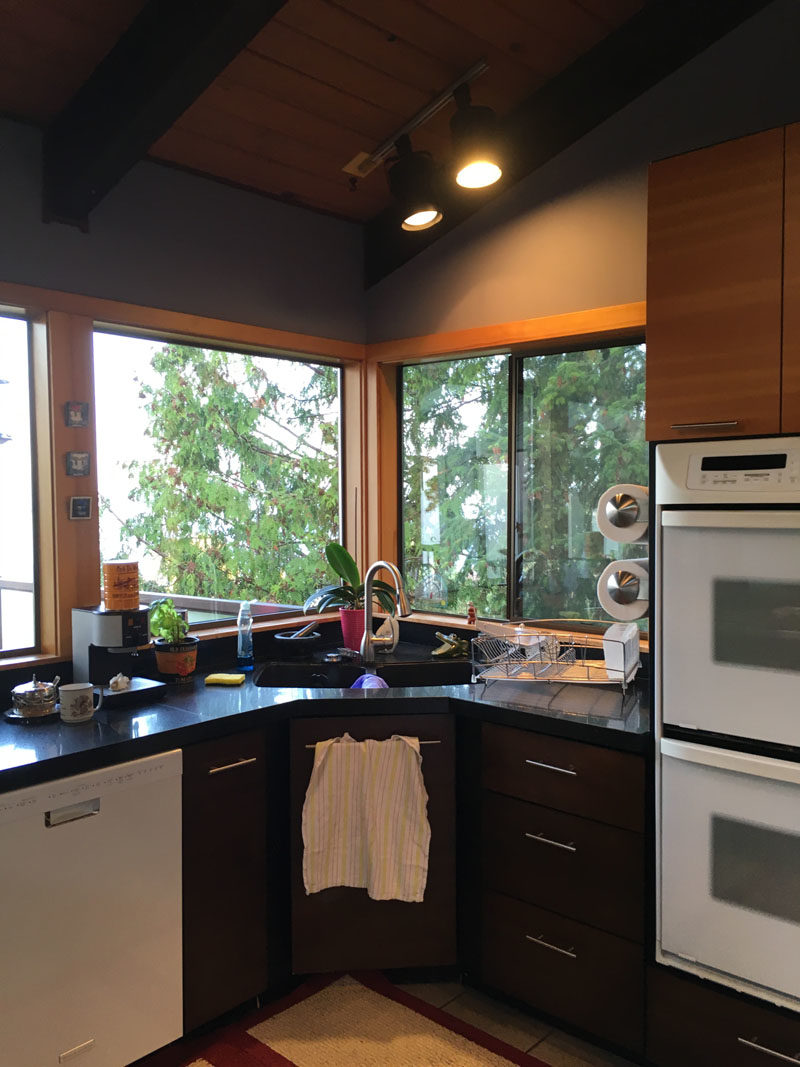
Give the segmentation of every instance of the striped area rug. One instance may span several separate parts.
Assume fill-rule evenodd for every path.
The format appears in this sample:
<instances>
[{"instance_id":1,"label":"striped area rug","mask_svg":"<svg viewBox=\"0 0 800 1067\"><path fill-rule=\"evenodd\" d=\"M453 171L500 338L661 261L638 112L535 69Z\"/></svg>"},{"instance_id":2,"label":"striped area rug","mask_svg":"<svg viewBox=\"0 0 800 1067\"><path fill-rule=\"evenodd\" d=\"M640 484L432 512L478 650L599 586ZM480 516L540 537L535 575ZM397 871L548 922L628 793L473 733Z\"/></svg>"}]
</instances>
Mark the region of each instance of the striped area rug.
<instances>
[{"instance_id":1,"label":"striped area rug","mask_svg":"<svg viewBox=\"0 0 800 1067\"><path fill-rule=\"evenodd\" d=\"M377 973L315 977L273 1004L215 1032L178 1042L139 1062L135 1067L510 1067L547 1067L542 1061L515 1048L401 990Z\"/></svg>"}]
</instances>

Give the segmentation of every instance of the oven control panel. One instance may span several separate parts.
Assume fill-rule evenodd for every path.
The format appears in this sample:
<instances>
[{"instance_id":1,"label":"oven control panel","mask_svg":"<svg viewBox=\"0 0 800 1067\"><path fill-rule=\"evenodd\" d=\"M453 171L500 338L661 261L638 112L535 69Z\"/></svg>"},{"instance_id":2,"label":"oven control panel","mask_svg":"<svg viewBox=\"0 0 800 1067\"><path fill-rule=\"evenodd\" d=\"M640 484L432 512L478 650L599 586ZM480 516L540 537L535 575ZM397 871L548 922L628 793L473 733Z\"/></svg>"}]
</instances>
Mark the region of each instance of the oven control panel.
<instances>
[{"instance_id":1,"label":"oven control panel","mask_svg":"<svg viewBox=\"0 0 800 1067\"><path fill-rule=\"evenodd\" d=\"M800 447L767 452L743 454L713 454L693 453L689 458L686 485L688 489L751 491L800 490Z\"/></svg>"}]
</instances>

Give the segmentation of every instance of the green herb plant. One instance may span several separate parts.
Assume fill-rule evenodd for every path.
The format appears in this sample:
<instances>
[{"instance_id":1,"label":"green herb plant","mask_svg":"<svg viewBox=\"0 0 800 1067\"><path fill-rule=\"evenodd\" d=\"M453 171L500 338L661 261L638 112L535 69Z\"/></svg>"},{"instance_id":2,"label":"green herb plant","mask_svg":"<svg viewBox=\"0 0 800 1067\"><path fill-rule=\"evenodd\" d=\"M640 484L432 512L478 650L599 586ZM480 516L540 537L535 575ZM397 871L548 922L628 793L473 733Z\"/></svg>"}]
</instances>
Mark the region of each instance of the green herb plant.
<instances>
[{"instance_id":1,"label":"green herb plant","mask_svg":"<svg viewBox=\"0 0 800 1067\"><path fill-rule=\"evenodd\" d=\"M171 597L165 597L152 602L150 609L150 630L152 635L157 638L161 638L172 643L181 642L185 637L189 628L187 622L178 612Z\"/></svg>"}]
</instances>

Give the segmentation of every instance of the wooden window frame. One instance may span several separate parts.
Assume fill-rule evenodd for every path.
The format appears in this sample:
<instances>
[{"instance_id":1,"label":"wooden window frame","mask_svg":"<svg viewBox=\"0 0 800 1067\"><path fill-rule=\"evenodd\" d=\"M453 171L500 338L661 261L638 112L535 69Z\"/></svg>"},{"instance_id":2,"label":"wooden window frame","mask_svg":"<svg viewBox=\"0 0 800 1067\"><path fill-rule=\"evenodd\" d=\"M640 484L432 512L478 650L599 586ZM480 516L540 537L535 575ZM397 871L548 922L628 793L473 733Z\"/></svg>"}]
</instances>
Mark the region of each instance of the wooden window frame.
<instances>
[{"instance_id":1,"label":"wooden window frame","mask_svg":"<svg viewBox=\"0 0 800 1067\"><path fill-rule=\"evenodd\" d=\"M294 357L334 362L342 368L342 516L344 542L363 570L373 559L397 560L399 512L398 365L462 354L483 354L523 346L576 345L642 335L645 323L645 303L641 302L432 335L368 344L337 340L0 281L0 308L26 315L32 322L39 523L40 653L0 660L0 670L71 658L71 607L97 603L100 595L99 526L96 507L90 520L70 524L66 502L75 489L68 482L62 454L80 444L61 416L67 400L93 400L92 333L97 327L246 351L266 351ZM92 466L81 493L97 497L96 463ZM95 451L94 420L82 433ZM231 628L221 627L204 631L203 637L218 636ZM259 624L265 628L286 627L287 620Z\"/></svg>"}]
</instances>

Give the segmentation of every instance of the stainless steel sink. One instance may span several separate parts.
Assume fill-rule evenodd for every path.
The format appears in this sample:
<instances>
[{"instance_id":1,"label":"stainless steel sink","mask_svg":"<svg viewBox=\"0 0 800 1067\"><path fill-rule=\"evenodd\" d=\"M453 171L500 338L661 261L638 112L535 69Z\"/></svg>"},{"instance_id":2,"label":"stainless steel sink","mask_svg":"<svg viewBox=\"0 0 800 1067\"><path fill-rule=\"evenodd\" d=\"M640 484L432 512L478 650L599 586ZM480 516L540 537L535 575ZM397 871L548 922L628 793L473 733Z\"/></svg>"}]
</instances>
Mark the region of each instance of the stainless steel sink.
<instances>
[{"instance_id":1,"label":"stainless steel sink","mask_svg":"<svg viewBox=\"0 0 800 1067\"><path fill-rule=\"evenodd\" d=\"M366 668L349 662L315 663L290 662L284 663L273 662L264 664L256 675L255 682L257 686L304 688L350 688ZM471 666L468 661L438 660L406 662L379 662L370 668L370 672L384 678L390 688L451 685L468 683L471 679Z\"/></svg>"},{"instance_id":2,"label":"stainless steel sink","mask_svg":"<svg viewBox=\"0 0 800 1067\"><path fill-rule=\"evenodd\" d=\"M349 688L364 671L363 667L344 662L324 663L308 663L294 662L280 663L275 662L265 664L255 678L255 684L259 686L302 688Z\"/></svg>"}]
</instances>

